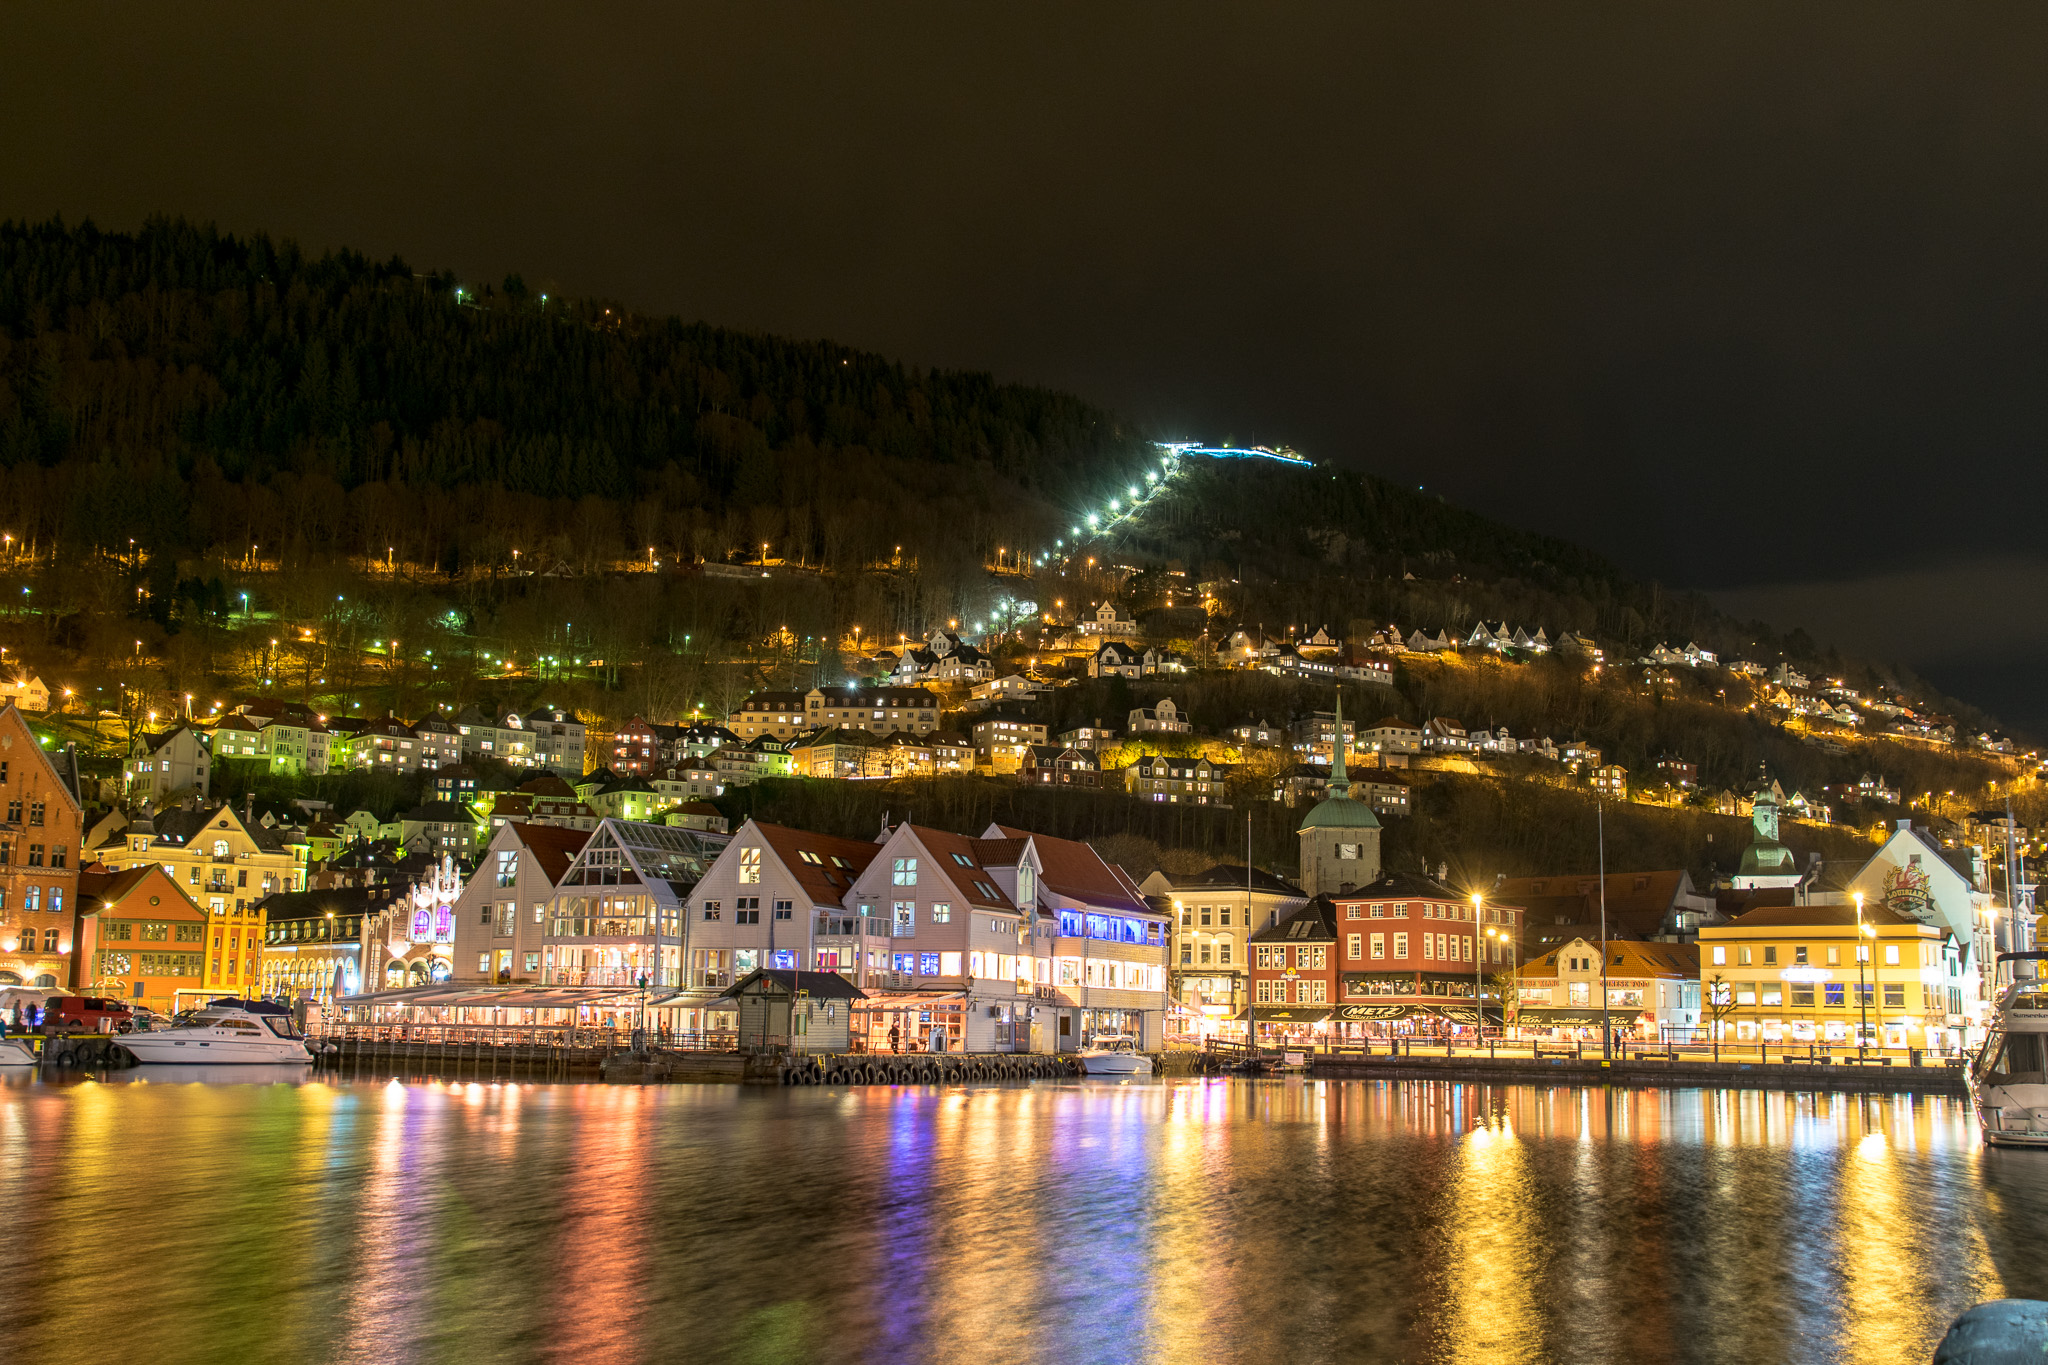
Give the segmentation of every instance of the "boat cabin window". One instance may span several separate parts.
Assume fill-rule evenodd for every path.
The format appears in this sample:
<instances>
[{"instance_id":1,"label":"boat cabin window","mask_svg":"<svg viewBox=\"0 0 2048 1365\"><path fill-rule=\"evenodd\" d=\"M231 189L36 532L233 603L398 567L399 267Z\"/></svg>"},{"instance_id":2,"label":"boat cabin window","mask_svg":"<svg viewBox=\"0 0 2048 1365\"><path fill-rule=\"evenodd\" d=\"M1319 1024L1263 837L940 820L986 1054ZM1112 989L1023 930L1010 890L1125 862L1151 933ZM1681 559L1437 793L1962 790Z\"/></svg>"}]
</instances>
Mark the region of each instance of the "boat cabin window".
<instances>
[{"instance_id":1,"label":"boat cabin window","mask_svg":"<svg viewBox=\"0 0 2048 1365\"><path fill-rule=\"evenodd\" d=\"M291 1021L287 1017L266 1015L261 1022L273 1033L280 1037L290 1038L292 1036Z\"/></svg>"},{"instance_id":2,"label":"boat cabin window","mask_svg":"<svg viewBox=\"0 0 2048 1365\"><path fill-rule=\"evenodd\" d=\"M1988 1085L2048 1084L2048 1033L2016 1033L1993 1034L1986 1047L1981 1072L1983 1081Z\"/></svg>"}]
</instances>

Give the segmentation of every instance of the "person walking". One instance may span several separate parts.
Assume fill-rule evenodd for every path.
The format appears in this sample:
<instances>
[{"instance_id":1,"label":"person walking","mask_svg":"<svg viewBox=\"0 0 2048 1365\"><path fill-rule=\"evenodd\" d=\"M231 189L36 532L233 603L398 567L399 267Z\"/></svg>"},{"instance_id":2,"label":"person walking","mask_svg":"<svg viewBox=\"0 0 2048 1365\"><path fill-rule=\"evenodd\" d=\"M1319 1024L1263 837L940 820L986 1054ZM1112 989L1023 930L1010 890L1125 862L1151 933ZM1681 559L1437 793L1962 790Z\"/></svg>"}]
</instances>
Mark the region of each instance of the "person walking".
<instances>
[{"instance_id":1,"label":"person walking","mask_svg":"<svg viewBox=\"0 0 2048 1365\"><path fill-rule=\"evenodd\" d=\"M889 1032L889 1040L892 1053L900 1053L901 1030L899 1024L892 1022Z\"/></svg>"}]
</instances>

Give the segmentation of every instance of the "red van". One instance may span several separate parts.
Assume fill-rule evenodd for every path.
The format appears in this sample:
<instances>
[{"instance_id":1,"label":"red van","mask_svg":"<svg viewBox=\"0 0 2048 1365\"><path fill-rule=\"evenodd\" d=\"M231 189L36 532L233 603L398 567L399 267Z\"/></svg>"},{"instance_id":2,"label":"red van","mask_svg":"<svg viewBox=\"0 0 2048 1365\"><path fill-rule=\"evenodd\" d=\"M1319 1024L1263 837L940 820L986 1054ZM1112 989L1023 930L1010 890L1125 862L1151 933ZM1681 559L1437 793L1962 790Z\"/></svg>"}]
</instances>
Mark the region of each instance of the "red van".
<instances>
[{"instance_id":1,"label":"red van","mask_svg":"<svg viewBox=\"0 0 2048 1365\"><path fill-rule=\"evenodd\" d=\"M41 1020L41 1031L46 1034L63 1034L77 1032L127 1032L132 1028L131 1013L128 1007L117 1000L78 996L63 996L50 998L45 1004Z\"/></svg>"}]
</instances>

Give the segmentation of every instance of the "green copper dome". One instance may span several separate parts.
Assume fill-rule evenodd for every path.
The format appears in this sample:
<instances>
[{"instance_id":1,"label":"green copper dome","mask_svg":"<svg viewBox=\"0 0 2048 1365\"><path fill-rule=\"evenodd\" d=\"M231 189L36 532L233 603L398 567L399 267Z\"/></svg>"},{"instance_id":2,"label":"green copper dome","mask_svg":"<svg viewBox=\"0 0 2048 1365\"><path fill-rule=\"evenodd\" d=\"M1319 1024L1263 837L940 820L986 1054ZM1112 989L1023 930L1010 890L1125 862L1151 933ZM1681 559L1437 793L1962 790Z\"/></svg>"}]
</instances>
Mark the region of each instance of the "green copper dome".
<instances>
[{"instance_id":1,"label":"green copper dome","mask_svg":"<svg viewBox=\"0 0 2048 1365\"><path fill-rule=\"evenodd\" d=\"M1311 829L1344 828L1377 829L1381 826L1369 803L1350 798L1346 756L1347 745L1343 728L1341 687L1336 702L1332 768L1328 784L1329 796L1310 811L1298 833Z\"/></svg>"},{"instance_id":2,"label":"green copper dome","mask_svg":"<svg viewBox=\"0 0 2048 1365\"><path fill-rule=\"evenodd\" d=\"M1328 797L1309 812L1302 826L1303 830L1321 828L1381 828L1369 803L1346 796Z\"/></svg>"}]
</instances>

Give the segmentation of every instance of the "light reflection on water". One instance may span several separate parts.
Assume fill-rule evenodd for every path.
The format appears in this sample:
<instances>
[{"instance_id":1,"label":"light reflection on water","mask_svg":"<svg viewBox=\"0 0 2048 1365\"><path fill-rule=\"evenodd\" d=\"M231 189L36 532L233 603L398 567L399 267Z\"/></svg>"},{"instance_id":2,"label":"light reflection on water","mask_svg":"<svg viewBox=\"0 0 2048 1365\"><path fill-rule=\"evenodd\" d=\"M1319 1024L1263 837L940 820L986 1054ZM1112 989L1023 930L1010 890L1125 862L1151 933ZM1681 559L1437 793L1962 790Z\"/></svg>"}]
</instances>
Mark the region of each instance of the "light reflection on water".
<instances>
[{"instance_id":1,"label":"light reflection on water","mask_svg":"<svg viewBox=\"0 0 2048 1365\"><path fill-rule=\"evenodd\" d=\"M2048 1153L1986 1151L1961 1099L1351 1082L1044 1083L957 1089L831 1089L325 1082L295 1071L200 1081L140 1071L98 1081L0 1084L0 1338L14 1360L63 1361L1159 1361L1923 1361L1954 1314L1986 1297L2048 1297Z\"/></svg>"}]
</instances>

